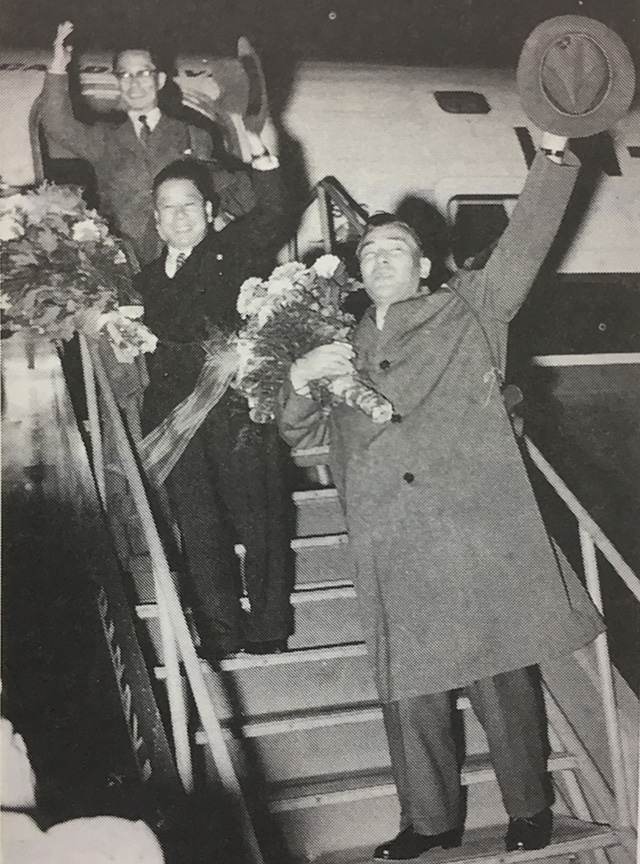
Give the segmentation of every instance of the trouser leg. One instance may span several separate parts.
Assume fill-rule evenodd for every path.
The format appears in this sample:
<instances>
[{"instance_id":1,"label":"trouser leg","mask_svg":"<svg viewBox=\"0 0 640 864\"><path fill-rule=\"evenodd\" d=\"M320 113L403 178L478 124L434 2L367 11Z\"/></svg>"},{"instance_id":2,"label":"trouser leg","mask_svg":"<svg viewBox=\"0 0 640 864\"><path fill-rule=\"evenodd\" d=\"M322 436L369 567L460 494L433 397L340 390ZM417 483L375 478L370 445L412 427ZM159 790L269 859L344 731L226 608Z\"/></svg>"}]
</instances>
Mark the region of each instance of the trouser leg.
<instances>
[{"instance_id":1,"label":"trouser leg","mask_svg":"<svg viewBox=\"0 0 640 864\"><path fill-rule=\"evenodd\" d=\"M181 532L188 573L188 580L195 619L206 653L223 654L237 650L242 644L237 583L238 576L232 541L224 521L205 457L200 433L196 433L167 479L166 486Z\"/></svg>"},{"instance_id":2,"label":"trouser leg","mask_svg":"<svg viewBox=\"0 0 640 864\"><path fill-rule=\"evenodd\" d=\"M401 830L411 824L416 832L426 835L436 834L460 827L462 818L459 762L452 721L452 697L450 693L437 693L383 705L383 714L388 740L393 772L401 808Z\"/></svg>"},{"instance_id":3,"label":"trouser leg","mask_svg":"<svg viewBox=\"0 0 640 864\"><path fill-rule=\"evenodd\" d=\"M530 669L520 669L475 682L466 688L473 707L486 732L492 761L508 816L516 817L531 816L543 810L550 802L548 780L546 772L546 732L542 713L539 686L534 680Z\"/></svg>"},{"instance_id":4,"label":"trouser leg","mask_svg":"<svg viewBox=\"0 0 640 864\"><path fill-rule=\"evenodd\" d=\"M206 424L207 456L215 470L217 490L237 539L246 548L245 569L246 585L251 605L251 612L241 617L246 640L254 642L285 639L291 631L292 618L289 597L293 587L293 571L289 544L292 527L288 512L288 500L278 450L277 431L273 428L253 425L247 415L244 422L249 425L243 428L242 417L246 415L246 408L242 405L243 415L229 403L231 397L213 410Z\"/></svg>"}]
</instances>

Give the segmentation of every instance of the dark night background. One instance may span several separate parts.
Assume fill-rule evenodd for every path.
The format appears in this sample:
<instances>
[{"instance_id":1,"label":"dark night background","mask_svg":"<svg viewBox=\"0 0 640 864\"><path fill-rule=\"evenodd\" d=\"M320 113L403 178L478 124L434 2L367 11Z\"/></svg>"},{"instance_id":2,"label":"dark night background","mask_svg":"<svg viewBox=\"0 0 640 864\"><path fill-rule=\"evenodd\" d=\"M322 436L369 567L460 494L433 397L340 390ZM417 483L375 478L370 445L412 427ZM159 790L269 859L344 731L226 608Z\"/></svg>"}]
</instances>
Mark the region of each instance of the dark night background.
<instances>
[{"instance_id":1,"label":"dark night background","mask_svg":"<svg viewBox=\"0 0 640 864\"><path fill-rule=\"evenodd\" d=\"M268 58L344 59L380 63L479 65L515 65L522 42L537 23L551 16L563 14L585 14L602 20L625 37L636 56L640 42L638 0L174 0L109 0L4 0L2 43L9 46L46 46L51 43L57 23L68 18L76 24L76 43L81 46L113 48L124 37L158 40L173 50L233 55L238 36L247 35Z\"/></svg>"}]
</instances>

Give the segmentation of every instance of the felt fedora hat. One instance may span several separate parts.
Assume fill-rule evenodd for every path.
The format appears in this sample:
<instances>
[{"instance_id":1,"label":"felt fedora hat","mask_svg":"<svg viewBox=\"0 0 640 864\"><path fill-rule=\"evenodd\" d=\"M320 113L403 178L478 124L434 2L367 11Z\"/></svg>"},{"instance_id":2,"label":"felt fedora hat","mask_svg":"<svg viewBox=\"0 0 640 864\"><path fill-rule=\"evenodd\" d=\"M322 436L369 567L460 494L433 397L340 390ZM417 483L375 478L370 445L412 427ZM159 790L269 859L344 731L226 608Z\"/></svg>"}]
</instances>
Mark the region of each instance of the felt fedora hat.
<instances>
[{"instance_id":1,"label":"felt fedora hat","mask_svg":"<svg viewBox=\"0 0 640 864\"><path fill-rule=\"evenodd\" d=\"M627 46L617 34L601 22L587 17L568 15L555 17L543 22L534 29L526 41L520 56L517 71L517 87L523 109L531 121L542 130L569 137L585 137L596 134L612 126L629 109L635 90L635 71Z\"/></svg>"}]
</instances>

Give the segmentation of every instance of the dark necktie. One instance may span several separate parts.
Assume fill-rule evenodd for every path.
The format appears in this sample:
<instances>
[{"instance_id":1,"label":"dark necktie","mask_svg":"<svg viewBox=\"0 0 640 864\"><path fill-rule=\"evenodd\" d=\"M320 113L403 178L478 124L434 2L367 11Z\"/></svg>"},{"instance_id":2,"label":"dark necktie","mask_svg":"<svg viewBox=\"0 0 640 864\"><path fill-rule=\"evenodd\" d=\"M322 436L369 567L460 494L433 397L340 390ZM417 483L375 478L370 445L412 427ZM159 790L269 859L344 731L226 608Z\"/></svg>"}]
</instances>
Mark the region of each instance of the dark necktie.
<instances>
[{"instance_id":1,"label":"dark necktie","mask_svg":"<svg viewBox=\"0 0 640 864\"><path fill-rule=\"evenodd\" d=\"M186 253L182 252L180 252L176 257L176 272L181 268L185 261L187 257Z\"/></svg>"},{"instance_id":2,"label":"dark necktie","mask_svg":"<svg viewBox=\"0 0 640 864\"><path fill-rule=\"evenodd\" d=\"M146 115L139 115L140 129L140 134L139 138L143 146L147 147L149 143L152 130L148 124L147 117Z\"/></svg>"}]
</instances>

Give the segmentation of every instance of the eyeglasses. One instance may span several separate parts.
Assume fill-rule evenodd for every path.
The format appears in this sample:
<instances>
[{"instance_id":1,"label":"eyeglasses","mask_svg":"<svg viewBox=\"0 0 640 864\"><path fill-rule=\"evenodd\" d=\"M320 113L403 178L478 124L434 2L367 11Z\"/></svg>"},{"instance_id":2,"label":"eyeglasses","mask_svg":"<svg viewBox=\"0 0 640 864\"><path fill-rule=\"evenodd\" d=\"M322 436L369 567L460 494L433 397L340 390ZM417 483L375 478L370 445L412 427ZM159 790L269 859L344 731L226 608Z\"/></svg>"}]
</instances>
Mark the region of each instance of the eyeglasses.
<instances>
[{"instance_id":1,"label":"eyeglasses","mask_svg":"<svg viewBox=\"0 0 640 864\"><path fill-rule=\"evenodd\" d=\"M119 72L117 70L114 74L118 81L128 83L134 80L143 81L147 81L158 73L156 69L144 69L136 72Z\"/></svg>"}]
</instances>

